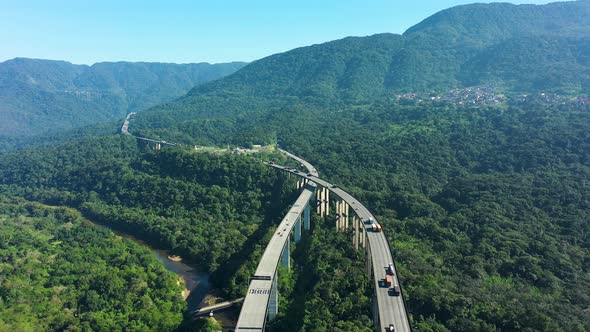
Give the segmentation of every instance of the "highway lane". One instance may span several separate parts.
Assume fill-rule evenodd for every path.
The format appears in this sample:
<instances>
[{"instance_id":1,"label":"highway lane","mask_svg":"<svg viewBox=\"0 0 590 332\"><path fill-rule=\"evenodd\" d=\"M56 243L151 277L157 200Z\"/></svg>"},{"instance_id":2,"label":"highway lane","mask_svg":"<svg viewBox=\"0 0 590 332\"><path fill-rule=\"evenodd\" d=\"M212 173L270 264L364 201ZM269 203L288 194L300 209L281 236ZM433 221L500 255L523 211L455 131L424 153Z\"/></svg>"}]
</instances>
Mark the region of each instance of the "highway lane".
<instances>
[{"instance_id":1,"label":"highway lane","mask_svg":"<svg viewBox=\"0 0 590 332\"><path fill-rule=\"evenodd\" d=\"M277 149L291 158L297 161L306 168L308 173L310 173L314 176L319 178L319 174L313 165L308 162L305 160L287 151L277 148Z\"/></svg>"},{"instance_id":2,"label":"highway lane","mask_svg":"<svg viewBox=\"0 0 590 332\"><path fill-rule=\"evenodd\" d=\"M133 135L129 132L129 126L130 118L134 115L138 113L136 112L132 112L127 115L127 116L121 128L121 133L125 135L128 135L137 139L140 140L153 143L158 143L162 145L174 146L178 145L175 143L168 142L161 140L156 140L137 136Z\"/></svg>"},{"instance_id":3,"label":"highway lane","mask_svg":"<svg viewBox=\"0 0 590 332\"><path fill-rule=\"evenodd\" d=\"M151 139L137 136L130 135L133 137L139 140L142 140L148 142L154 143L158 143L162 145L174 146L178 145L176 143L172 143L164 141Z\"/></svg>"},{"instance_id":4,"label":"highway lane","mask_svg":"<svg viewBox=\"0 0 590 332\"><path fill-rule=\"evenodd\" d=\"M265 327L268 307L271 300L271 292L273 280L276 276L277 267L281 262L282 253L287 241L290 241L290 235L296 223L297 218L300 218L300 226L303 227L303 211L305 207L310 201L315 191L315 184L311 183L304 186L300 195L288 212L282 220L268 244L258 265L255 274L251 279L247 293L242 306L236 327L236 331L263 331ZM305 166L310 174L318 174L313 166L300 158L291 154L287 153L291 158L296 160Z\"/></svg>"},{"instance_id":5,"label":"highway lane","mask_svg":"<svg viewBox=\"0 0 590 332\"><path fill-rule=\"evenodd\" d=\"M393 262L393 258L386 238L383 232L372 232L370 224L366 222L371 219L376 220L368 209L352 196L343 190L316 176L307 174L300 171L278 165L271 164L272 167L298 175L328 189L343 200L347 202L361 220L366 232L370 248L373 268L375 290L378 306L381 327L380 331L387 331L389 324L393 324L396 331L411 331L403 297L403 293L398 296L393 296L389 294L389 288L382 286L386 277L386 270L389 263ZM399 284L397 268L394 273L393 282Z\"/></svg>"},{"instance_id":6,"label":"highway lane","mask_svg":"<svg viewBox=\"0 0 590 332\"><path fill-rule=\"evenodd\" d=\"M131 135L128 130L129 126L129 122L131 117L136 114L136 112L132 112L128 114L124 122L124 123L121 128L121 133L124 134Z\"/></svg>"}]
</instances>

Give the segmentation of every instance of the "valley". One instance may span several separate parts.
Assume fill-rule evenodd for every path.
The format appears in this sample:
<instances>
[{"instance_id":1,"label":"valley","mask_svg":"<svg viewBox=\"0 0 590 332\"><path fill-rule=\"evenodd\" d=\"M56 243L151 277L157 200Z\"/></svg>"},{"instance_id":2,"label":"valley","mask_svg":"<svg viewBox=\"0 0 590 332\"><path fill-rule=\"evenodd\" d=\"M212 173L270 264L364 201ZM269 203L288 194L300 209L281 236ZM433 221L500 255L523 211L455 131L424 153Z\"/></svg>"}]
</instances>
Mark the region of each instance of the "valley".
<instances>
[{"instance_id":1,"label":"valley","mask_svg":"<svg viewBox=\"0 0 590 332\"><path fill-rule=\"evenodd\" d=\"M175 64L143 62L99 62L93 65L75 65L70 62L17 58L0 64L0 331L215 331L222 330L367 332L374 331L590 331L590 102L590 0L538 4L463 4L437 12L399 33L381 31L293 48L247 62ZM194 318L191 313L208 294L219 302L245 298L224 318ZM237 53L262 48L267 39L256 35L256 43L242 44L217 46ZM231 6L222 10L233 33L251 32L245 24L236 29ZM198 19L177 19L188 26L208 19L205 9ZM213 24L205 29L214 41L223 29ZM184 302L181 275L192 293ZM280 34L288 30L266 28L265 32ZM167 33L168 42L174 43L177 34Z\"/></svg>"}]
</instances>

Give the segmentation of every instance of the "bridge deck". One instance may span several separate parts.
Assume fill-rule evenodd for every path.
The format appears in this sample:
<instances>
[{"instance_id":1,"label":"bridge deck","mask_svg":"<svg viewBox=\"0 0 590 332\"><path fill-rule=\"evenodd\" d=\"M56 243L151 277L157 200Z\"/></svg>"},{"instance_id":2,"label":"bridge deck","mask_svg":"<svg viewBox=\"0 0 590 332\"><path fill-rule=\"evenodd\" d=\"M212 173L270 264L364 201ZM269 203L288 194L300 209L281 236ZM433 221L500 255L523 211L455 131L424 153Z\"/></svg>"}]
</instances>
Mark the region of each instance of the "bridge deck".
<instances>
[{"instance_id":1,"label":"bridge deck","mask_svg":"<svg viewBox=\"0 0 590 332\"><path fill-rule=\"evenodd\" d=\"M272 286L272 280L251 280L248 291L241 309L236 328L236 331L263 331L265 326L267 309Z\"/></svg>"},{"instance_id":2,"label":"bridge deck","mask_svg":"<svg viewBox=\"0 0 590 332\"><path fill-rule=\"evenodd\" d=\"M287 241L290 241L290 235L297 219L303 215L303 210L313 196L315 184L308 184L304 188L296 201L280 223L268 244L258 265L254 276L250 283L238 320L236 331L263 331L265 326L267 309L271 295L272 281L275 276L278 265L280 263L283 249ZM295 156L291 155L290 156L306 166L309 173L316 174L318 173L312 165Z\"/></svg>"},{"instance_id":3,"label":"bridge deck","mask_svg":"<svg viewBox=\"0 0 590 332\"><path fill-rule=\"evenodd\" d=\"M396 331L400 332L411 331L411 327L409 321L402 293L398 296L393 296L389 294L389 288L381 286L386 276L386 271L388 264L393 262L392 256L388 242L383 232L372 232L371 225L365 222L371 218L376 220L369 210L351 195L339 188L335 187L330 183L315 176L311 176L299 171L294 171L289 168L278 165L270 165L273 167L290 172L296 175L307 179L321 186L326 188L346 202L353 209L355 214L363 221L362 224L366 231L370 250L373 268L375 292L377 300L380 322L380 331L386 331L390 324L394 325ZM393 282L400 286L397 271L396 269Z\"/></svg>"}]
</instances>

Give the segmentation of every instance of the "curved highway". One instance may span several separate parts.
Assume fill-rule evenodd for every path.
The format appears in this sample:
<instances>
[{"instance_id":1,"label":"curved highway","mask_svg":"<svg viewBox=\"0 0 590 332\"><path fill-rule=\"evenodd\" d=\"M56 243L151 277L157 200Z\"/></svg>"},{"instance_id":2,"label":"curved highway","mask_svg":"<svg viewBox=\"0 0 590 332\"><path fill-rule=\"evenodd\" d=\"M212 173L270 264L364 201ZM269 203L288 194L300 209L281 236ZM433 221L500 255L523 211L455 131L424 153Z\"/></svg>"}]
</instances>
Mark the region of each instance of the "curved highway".
<instances>
[{"instance_id":1,"label":"curved highway","mask_svg":"<svg viewBox=\"0 0 590 332\"><path fill-rule=\"evenodd\" d=\"M391 323L397 332L411 331L402 291L398 296L389 295L389 288L384 286L385 279L389 263L394 263L388 243L383 232L373 232L369 221L375 219L368 209L348 193L334 185L320 178L315 167L303 159L283 150L279 150L298 162L307 169L307 173L298 170L270 163L272 167L292 173L310 181L303 186L302 191L295 203L281 222L266 248L255 273L251 280L238 320L236 331L263 331L265 327L267 312L271 303L271 289L276 288L277 270L283 251L289 248L287 241L290 241L290 235L297 221L300 227L303 222L301 219L305 208L310 202L315 192L316 184L328 189L347 203L361 220L368 240L368 248L372 263L374 279L375 295L377 302L380 331L388 331ZM135 113L131 113L127 117L121 129L122 133L148 142L173 146L177 144L164 141L160 141L131 135L128 130L130 117ZM397 274L397 269L394 264L394 285L400 285ZM273 305L279 306L275 297Z\"/></svg>"},{"instance_id":2,"label":"curved highway","mask_svg":"<svg viewBox=\"0 0 590 332\"><path fill-rule=\"evenodd\" d=\"M398 296L389 295L389 288L384 286L388 264L394 262L388 242L383 232L373 232L369 220L376 220L368 209L352 196L343 190L332 184L320 178L312 173L312 175L290 168L278 165L269 165L275 168L286 171L311 181L319 185L328 189L347 203L361 220L365 228L368 240L373 269L375 293L379 312L380 331L389 331L390 324L394 325L396 331L400 332L411 331L411 329L402 293ZM394 263L394 269L393 284L400 285L397 273L397 269ZM299 160L302 164L306 165L300 157Z\"/></svg>"},{"instance_id":3,"label":"curved highway","mask_svg":"<svg viewBox=\"0 0 590 332\"><path fill-rule=\"evenodd\" d=\"M276 289L277 275L277 269L282 257L284 248L289 248L287 241L290 241L290 235L299 217L300 226L303 222L301 218L305 208L309 203L315 192L315 184L310 183L304 186L302 191L297 200L283 219L269 242L257 267L255 274L251 279L249 287L243 304L240 313L236 327L236 331L263 331L265 327L267 312L273 299L271 291L274 285ZM310 174L318 174L314 167L302 159L283 151L296 160L305 166ZM278 302L273 304L278 306Z\"/></svg>"}]
</instances>

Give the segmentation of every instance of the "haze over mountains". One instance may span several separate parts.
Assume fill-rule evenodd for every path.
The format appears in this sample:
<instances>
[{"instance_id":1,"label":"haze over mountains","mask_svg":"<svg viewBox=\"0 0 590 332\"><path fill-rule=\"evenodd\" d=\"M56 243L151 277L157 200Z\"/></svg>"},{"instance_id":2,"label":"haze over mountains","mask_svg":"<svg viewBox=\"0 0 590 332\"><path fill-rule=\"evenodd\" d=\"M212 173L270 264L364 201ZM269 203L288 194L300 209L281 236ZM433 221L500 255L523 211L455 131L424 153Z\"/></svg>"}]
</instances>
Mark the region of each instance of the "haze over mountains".
<instances>
[{"instance_id":1,"label":"haze over mountains","mask_svg":"<svg viewBox=\"0 0 590 332\"><path fill-rule=\"evenodd\" d=\"M76 65L63 61L18 58L0 63L0 133L0 137L23 136L60 131L103 122L124 117L128 112L138 111L181 96L195 85L214 80L234 72L246 64L241 62L218 64L199 63L193 64L109 62L97 63L91 66L83 65Z\"/></svg>"}]
</instances>

